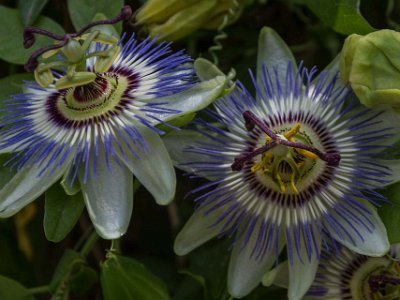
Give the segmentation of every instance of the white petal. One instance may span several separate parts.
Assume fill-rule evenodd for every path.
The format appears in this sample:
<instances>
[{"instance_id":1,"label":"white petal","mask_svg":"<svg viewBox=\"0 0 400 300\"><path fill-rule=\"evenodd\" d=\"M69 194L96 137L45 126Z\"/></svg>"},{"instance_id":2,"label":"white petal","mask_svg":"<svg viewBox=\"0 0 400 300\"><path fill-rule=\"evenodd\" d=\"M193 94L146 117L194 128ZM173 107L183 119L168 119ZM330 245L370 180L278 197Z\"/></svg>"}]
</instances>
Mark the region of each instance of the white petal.
<instances>
[{"instance_id":1,"label":"white petal","mask_svg":"<svg viewBox=\"0 0 400 300\"><path fill-rule=\"evenodd\" d=\"M279 80L281 84L283 90L285 90L286 74L286 68L290 60L292 63L292 70L294 75L297 71L297 66L294 57L289 48L286 44L281 38L273 29L268 27L264 27L260 33L258 44L257 63L257 81L259 84L264 81L262 81L263 74L262 70L262 66L265 65L265 67L271 70L278 67L279 73Z\"/></svg>"},{"instance_id":2,"label":"white petal","mask_svg":"<svg viewBox=\"0 0 400 300\"><path fill-rule=\"evenodd\" d=\"M154 197L157 203L161 205L165 205L171 202L174 198L176 185L176 178L175 171L167 150L162 141L159 135L147 127L142 126L137 128L140 133L147 144L147 152L138 153L139 158L134 155L129 155L129 150L125 149L126 156L117 153L119 157L135 176ZM121 143L122 146L125 143Z\"/></svg>"},{"instance_id":3,"label":"white petal","mask_svg":"<svg viewBox=\"0 0 400 300\"><path fill-rule=\"evenodd\" d=\"M377 257L385 255L389 250L390 246L387 235L386 229L374 207L369 203L363 201L363 206L370 211L370 215L368 218L374 226L371 231L371 232L366 228L358 223L351 220L346 220L340 216L335 218L338 223L345 228L354 240L355 244L352 241L346 234L338 234L335 230L331 230L330 233L336 240L354 252L365 255ZM359 215L355 210L353 213ZM362 238L357 234L358 231ZM356 228L357 232L353 228L352 226ZM364 217L360 216L358 217L362 218Z\"/></svg>"},{"instance_id":4,"label":"white petal","mask_svg":"<svg viewBox=\"0 0 400 300\"><path fill-rule=\"evenodd\" d=\"M309 260L307 255L307 251L303 239L301 239L301 248L300 252L302 260L300 262L298 255L293 255L293 264L287 263L289 276L288 293L288 300L298 300L302 299L305 294L308 290L313 282L318 268L319 258L319 254L315 253L315 248ZM316 236L317 249L320 249L321 244L321 240L317 234Z\"/></svg>"},{"instance_id":5,"label":"white petal","mask_svg":"<svg viewBox=\"0 0 400 300\"><path fill-rule=\"evenodd\" d=\"M226 76L218 76L213 79L196 84L191 88L179 93L157 99L157 102L168 103L162 107L179 111L179 112L174 114L162 113L147 113L147 115L151 115L164 121L168 121L182 115L200 110L207 106L221 95L226 85Z\"/></svg>"},{"instance_id":6,"label":"white petal","mask_svg":"<svg viewBox=\"0 0 400 300\"><path fill-rule=\"evenodd\" d=\"M109 162L111 173L108 169L105 158L104 152L99 146L99 153L97 158L93 157L96 155L90 155L90 161L89 166L93 166L95 158L97 165L96 174L93 173L93 168L89 167L86 183L84 183L84 170L83 166L79 171L78 176L88 212L98 234L105 239L113 239L120 238L126 232L131 218L133 203L133 177L131 172L122 164L116 163L113 158L109 157Z\"/></svg>"},{"instance_id":7,"label":"white petal","mask_svg":"<svg viewBox=\"0 0 400 300\"><path fill-rule=\"evenodd\" d=\"M387 182L386 185L390 185L399 181L400 181L400 160L398 159L396 160L379 160L378 163L383 165L387 167L391 170L391 175L390 175L384 178L388 180L388 184Z\"/></svg>"},{"instance_id":8,"label":"white petal","mask_svg":"<svg viewBox=\"0 0 400 300\"><path fill-rule=\"evenodd\" d=\"M12 146L10 146L3 149L0 149L0 154L11 153L15 152L13 150L17 147L14 145Z\"/></svg>"},{"instance_id":9,"label":"white petal","mask_svg":"<svg viewBox=\"0 0 400 300\"><path fill-rule=\"evenodd\" d=\"M66 170L70 160L66 159L62 165L57 167L52 173L52 164L44 173L39 176L42 170L43 166L46 166L47 160L43 163L42 167L35 165L31 167L26 167L16 173L12 179L0 190L0 217L8 217L16 213L26 205L33 201L49 188L49 187L61 177ZM52 156L50 153L49 158Z\"/></svg>"},{"instance_id":10,"label":"white petal","mask_svg":"<svg viewBox=\"0 0 400 300\"><path fill-rule=\"evenodd\" d=\"M215 225L213 225L216 220L220 217L224 210L224 207L215 210L206 215L205 214L207 208L203 207L198 208L186 223L175 239L174 248L175 253L179 255L185 255L194 249L211 239L219 234L223 226L223 222Z\"/></svg>"},{"instance_id":11,"label":"white petal","mask_svg":"<svg viewBox=\"0 0 400 300\"><path fill-rule=\"evenodd\" d=\"M268 272L277 259L276 255L267 252L261 259L257 259L255 255L251 255L254 246L257 240L257 234L253 233L250 238L246 247L240 249L241 242L239 241L233 249L229 265L228 274L228 291L234 298L242 298L251 292L261 281L264 274ZM284 245L281 237L278 243L277 256L282 249Z\"/></svg>"}]
</instances>

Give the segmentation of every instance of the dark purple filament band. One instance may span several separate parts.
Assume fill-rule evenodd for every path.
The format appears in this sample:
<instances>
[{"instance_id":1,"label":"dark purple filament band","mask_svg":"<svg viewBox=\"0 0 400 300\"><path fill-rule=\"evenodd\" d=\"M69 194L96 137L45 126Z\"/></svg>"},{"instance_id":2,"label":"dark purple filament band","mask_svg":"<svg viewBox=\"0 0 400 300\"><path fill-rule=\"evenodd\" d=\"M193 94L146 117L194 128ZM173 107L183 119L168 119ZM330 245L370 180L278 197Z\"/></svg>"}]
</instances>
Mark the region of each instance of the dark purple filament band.
<instances>
[{"instance_id":1,"label":"dark purple filament band","mask_svg":"<svg viewBox=\"0 0 400 300\"><path fill-rule=\"evenodd\" d=\"M233 171L238 171L242 169L245 163L254 157L267 151L279 144L294 148L302 149L310 152L318 156L322 160L326 162L330 166L338 166L341 158L340 154L336 153L325 153L310 145L294 142L283 139L277 134L270 129L267 125L250 111L245 111L243 114L244 119L246 128L250 131L254 129L255 126L257 126L273 140L264 146L256 149L249 153L244 155L240 155L235 158L234 162L231 166Z\"/></svg>"}]
</instances>

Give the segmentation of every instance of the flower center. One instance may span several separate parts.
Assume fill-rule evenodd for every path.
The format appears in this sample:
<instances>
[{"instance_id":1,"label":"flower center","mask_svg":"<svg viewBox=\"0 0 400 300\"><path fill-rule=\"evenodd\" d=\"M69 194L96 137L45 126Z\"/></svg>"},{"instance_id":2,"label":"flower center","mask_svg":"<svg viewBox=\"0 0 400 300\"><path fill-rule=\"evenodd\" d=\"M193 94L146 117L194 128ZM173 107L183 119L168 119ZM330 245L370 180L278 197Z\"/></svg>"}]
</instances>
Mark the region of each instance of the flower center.
<instances>
[{"instance_id":1,"label":"flower center","mask_svg":"<svg viewBox=\"0 0 400 300\"><path fill-rule=\"evenodd\" d=\"M318 159L318 156L307 150L301 149L279 144L269 150L261 154L261 160L253 164L250 170L254 173L261 171L262 174L271 177L279 187L282 193L286 193L286 187L288 184L297 195L299 192L296 186L299 180L303 175L308 173L314 165L316 160ZM302 124L298 123L290 130L278 135L283 140L296 143L298 139L303 137L298 133ZM273 141L268 135L265 139L266 140L265 145L267 145Z\"/></svg>"},{"instance_id":2,"label":"flower center","mask_svg":"<svg viewBox=\"0 0 400 300\"><path fill-rule=\"evenodd\" d=\"M54 94L55 98L51 99L48 103L47 108L48 113L53 116L53 119L63 124L73 122L76 126L77 122L84 122L97 117L101 119L111 114L117 110L123 109L125 96L126 91L130 82L126 77L113 73L105 73L99 74L97 73L94 81L85 85L74 87L60 91Z\"/></svg>"},{"instance_id":3,"label":"flower center","mask_svg":"<svg viewBox=\"0 0 400 300\"><path fill-rule=\"evenodd\" d=\"M398 262L393 260L386 268L379 268L370 274L364 282L363 292L367 294L366 299L379 300L391 300L400 299L400 266Z\"/></svg>"},{"instance_id":4,"label":"flower center","mask_svg":"<svg viewBox=\"0 0 400 300\"><path fill-rule=\"evenodd\" d=\"M325 153L312 146L311 142L304 135L300 133L301 124L297 123L289 130L279 133L272 131L268 126L249 111L243 113L246 124L246 128L250 131L257 125L266 135L264 145L245 154L237 156L231 166L232 170L237 171L241 170L246 162L252 161L255 156L261 155L261 159L252 165L251 170L254 173L259 172L263 175L272 179L279 188L282 193L287 193L287 186L295 194L300 194L297 186L300 179L312 169L317 160L325 161L328 166L338 166L341 156L337 153Z\"/></svg>"}]
</instances>

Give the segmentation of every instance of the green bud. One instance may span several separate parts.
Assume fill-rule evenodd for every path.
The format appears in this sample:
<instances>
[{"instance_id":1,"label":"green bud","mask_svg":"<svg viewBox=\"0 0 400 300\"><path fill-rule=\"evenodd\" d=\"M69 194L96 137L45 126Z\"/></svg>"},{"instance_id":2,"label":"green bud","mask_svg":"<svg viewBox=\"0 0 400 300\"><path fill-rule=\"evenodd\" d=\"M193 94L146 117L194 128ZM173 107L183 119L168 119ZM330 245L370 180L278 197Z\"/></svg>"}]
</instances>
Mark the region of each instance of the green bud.
<instances>
[{"instance_id":1,"label":"green bud","mask_svg":"<svg viewBox=\"0 0 400 300\"><path fill-rule=\"evenodd\" d=\"M54 77L50 68L47 68L46 64L42 63L35 69L34 74L34 76L37 83L41 86L45 88L52 84L54 80Z\"/></svg>"},{"instance_id":2,"label":"green bud","mask_svg":"<svg viewBox=\"0 0 400 300\"><path fill-rule=\"evenodd\" d=\"M162 23L166 21L176 13L194 4L203 1L201 0L149 0L137 11L136 18L137 24L141 24L146 23L148 24L153 23Z\"/></svg>"},{"instance_id":3,"label":"green bud","mask_svg":"<svg viewBox=\"0 0 400 300\"><path fill-rule=\"evenodd\" d=\"M234 22L240 15L244 6L254 0L148 0L139 10L136 16L137 24L144 25L151 36L155 37L159 40L164 40L175 41L184 37L199 29L217 29L223 24L227 25Z\"/></svg>"},{"instance_id":4,"label":"green bud","mask_svg":"<svg viewBox=\"0 0 400 300\"><path fill-rule=\"evenodd\" d=\"M392 30L380 30L364 36L352 35L347 38L344 44L342 51L340 65L340 76L343 81L350 84L361 103L370 108L381 105L389 105L400 114L400 33Z\"/></svg>"},{"instance_id":5,"label":"green bud","mask_svg":"<svg viewBox=\"0 0 400 300\"><path fill-rule=\"evenodd\" d=\"M81 45L77 40L71 39L70 39L66 45L62 48L62 51L68 60L68 61L72 63L76 63L80 61L83 57L85 53L84 52Z\"/></svg>"},{"instance_id":6,"label":"green bud","mask_svg":"<svg viewBox=\"0 0 400 300\"><path fill-rule=\"evenodd\" d=\"M174 41L178 40L190 34L199 28L207 19L214 6L216 5L217 0L203 0L176 13L164 23L159 25L150 26L149 31L150 35L155 37L159 40L163 40Z\"/></svg>"},{"instance_id":7,"label":"green bud","mask_svg":"<svg viewBox=\"0 0 400 300\"><path fill-rule=\"evenodd\" d=\"M87 84L95 80L96 78L96 74L91 72L75 72L71 78L70 79L67 75L62 77L56 81L56 88L59 89L65 89L67 88L79 86Z\"/></svg>"}]
</instances>

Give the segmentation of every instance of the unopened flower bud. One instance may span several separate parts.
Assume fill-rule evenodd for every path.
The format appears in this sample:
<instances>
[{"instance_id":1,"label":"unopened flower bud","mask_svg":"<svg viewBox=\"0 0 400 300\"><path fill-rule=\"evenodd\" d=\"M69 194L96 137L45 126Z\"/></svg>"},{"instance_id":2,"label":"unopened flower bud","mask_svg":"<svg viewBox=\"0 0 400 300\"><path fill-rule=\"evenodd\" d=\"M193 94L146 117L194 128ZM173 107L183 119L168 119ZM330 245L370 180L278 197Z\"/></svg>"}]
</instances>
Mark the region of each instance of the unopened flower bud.
<instances>
[{"instance_id":1,"label":"unopened flower bud","mask_svg":"<svg viewBox=\"0 0 400 300\"><path fill-rule=\"evenodd\" d=\"M136 16L137 24L143 25L148 31L150 35L160 40L176 41L189 35L199 29L218 29L225 21L226 25L232 23L239 17L244 7L250 0L188 0L184 1L176 0L149 0L138 12Z\"/></svg>"},{"instance_id":2,"label":"unopened flower bud","mask_svg":"<svg viewBox=\"0 0 400 300\"><path fill-rule=\"evenodd\" d=\"M176 13L194 4L203 1L199 0L184 0L186 1L178 0L150 0L138 10L136 16L136 20L138 24L162 23L166 21Z\"/></svg>"},{"instance_id":3,"label":"unopened flower bud","mask_svg":"<svg viewBox=\"0 0 400 300\"><path fill-rule=\"evenodd\" d=\"M381 105L388 105L400 113L400 33L392 30L381 30L362 36L353 34L348 37L344 44L341 56L340 67L340 75L342 80L349 83L362 104L370 108Z\"/></svg>"}]
</instances>

